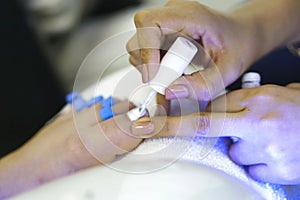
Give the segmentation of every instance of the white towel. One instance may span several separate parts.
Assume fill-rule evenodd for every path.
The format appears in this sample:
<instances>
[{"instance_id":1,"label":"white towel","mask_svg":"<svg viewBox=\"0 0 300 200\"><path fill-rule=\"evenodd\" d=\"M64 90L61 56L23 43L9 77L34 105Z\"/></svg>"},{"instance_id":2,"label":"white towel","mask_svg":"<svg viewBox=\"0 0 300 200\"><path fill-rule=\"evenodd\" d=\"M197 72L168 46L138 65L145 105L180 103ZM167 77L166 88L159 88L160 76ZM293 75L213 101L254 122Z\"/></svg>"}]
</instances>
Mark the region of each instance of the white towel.
<instances>
[{"instance_id":1,"label":"white towel","mask_svg":"<svg viewBox=\"0 0 300 200\"><path fill-rule=\"evenodd\" d=\"M152 159L156 159L165 160L165 166L148 166L142 166L141 168L131 169L122 169L127 171L136 170L141 170L141 172L150 171L158 169L161 167L168 167L166 166L177 160L185 161L214 168L227 174L235 178L256 191L265 199L273 200L276 199L280 200L292 198L287 198L286 188L284 186L256 181L249 177L244 168L231 161L228 155L229 143L228 139L224 138L215 139L198 137L194 138L185 138L179 137L175 138L171 137L166 137L168 138L147 139L138 147L134 151L112 165L112 167L119 168L120 166L124 167L124 162L136 160L140 160L141 164L145 161L148 161ZM211 148L211 144L215 144L213 148Z\"/></svg>"},{"instance_id":2,"label":"white towel","mask_svg":"<svg viewBox=\"0 0 300 200\"><path fill-rule=\"evenodd\" d=\"M299 188L279 185L255 181L249 176L243 167L238 165L231 161L228 155L229 144L227 138L204 138L200 137L194 138L171 137L165 138L147 139L141 144L131 153L122 158L118 161L113 163L112 167L120 169L120 165L123 170L140 170L141 172L152 171L161 167L165 167L175 161L180 160L210 167L216 169L234 177L255 190L265 198L270 200L299 199ZM86 97L90 97L98 94L111 95L111 93L117 85L116 81L111 80L120 80L126 76L131 78L129 80L135 84L139 84L140 80L134 82L135 77L140 77L139 74L130 68L125 68L101 80L101 82L87 89L83 94ZM136 169L124 169L124 163L131 160L140 161L141 164L144 161L150 161L155 159L164 160L165 166L136 166ZM121 99L127 96L125 93L123 94L119 94Z\"/></svg>"}]
</instances>

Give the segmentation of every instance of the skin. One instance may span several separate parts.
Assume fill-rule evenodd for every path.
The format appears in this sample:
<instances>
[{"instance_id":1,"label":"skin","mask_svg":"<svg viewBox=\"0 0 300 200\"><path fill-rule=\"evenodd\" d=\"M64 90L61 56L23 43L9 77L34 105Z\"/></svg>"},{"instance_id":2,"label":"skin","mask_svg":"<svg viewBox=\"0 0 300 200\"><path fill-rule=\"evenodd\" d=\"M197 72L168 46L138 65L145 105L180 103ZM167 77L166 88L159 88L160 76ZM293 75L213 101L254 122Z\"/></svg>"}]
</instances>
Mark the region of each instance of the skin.
<instances>
[{"instance_id":1,"label":"skin","mask_svg":"<svg viewBox=\"0 0 300 200\"><path fill-rule=\"evenodd\" d=\"M275 48L300 39L299 33L300 29L299 23L300 19L300 2L296 0L280 0L270 1L266 0L262 1L255 0L229 13L221 13L206 7L197 2L180 0L171 0L164 7L151 9L138 12L134 18L137 32L127 44L127 49L130 55L130 62L142 73L143 81L147 82L152 79L158 70L160 58L160 48L163 47L179 34L182 34L201 43L204 49L210 56L216 65L208 66L205 70L195 73L191 76L185 76L178 79L166 90L166 99L183 98L194 98L204 101L208 101L215 97L224 89L222 84L219 84L220 74L225 86L233 82L254 62L261 57ZM196 91L195 95L192 94Z\"/></svg>"},{"instance_id":2,"label":"skin","mask_svg":"<svg viewBox=\"0 0 300 200\"><path fill-rule=\"evenodd\" d=\"M0 159L0 199L25 191L52 180L92 166L100 165L113 161L116 156L132 150L141 142L143 137L159 137L179 135L190 137L197 135L209 137L225 137L234 136L240 139L231 146L229 154L236 163L247 166L252 177L259 180L276 183L289 184L300 184L300 174L299 165L300 160L298 146L300 142L298 121L300 113L300 84L295 83L284 87L272 85L268 85L257 88L239 90L230 93L213 101L214 112L207 112L195 113L184 116L160 116L152 118L145 117L133 123L129 121L123 113L128 110L128 106L124 109L120 108L116 109L117 117L104 121L94 113L101 108L99 104L75 114L71 112L59 116L46 125L28 142L24 146ZM137 28L152 27L150 32L139 29L127 46L131 56L130 60L142 73L144 82L150 80L156 73L160 59L159 48L165 41L169 41L176 36L175 29L199 41L216 63L201 72L176 80L167 91L167 98L172 99L176 97L187 98L194 98L204 101L208 101L219 93L222 89L216 82L217 73L221 73L225 86L235 80L254 61L278 46L291 42L299 40L300 1L294 0L254 1L230 13L225 14L217 12L195 2L175 0L168 2L165 7L141 12L134 17ZM209 132L212 128L221 124L223 128L221 132ZM227 106L223 105L221 98L226 98ZM208 77L206 84L202 77ZM196 91L196 95L191 95L191 91Z\"/></svg>"},{"instance_id":3,"label":"skin","mask_svg":"<svg viewBox=\"0 0 300 200\"><path fill-rule=\"evenodd\" d=\"M72 110L65 114L60 115L44 126L33 138L20 148L4 157L0 161L0 199L8 197L33 188L57 178L71 174L82 169L111 162L118 155L126 153L136 147L143 140L128 134L131 132L131 123L127 117L122 113L128 112L128 103L124 102L112 107L117 116L106 121L102 121L99 115L94 115L101 107L101 103L89 108L87 108L78 113ZM96 150L91 150L94 146L98 146ZM131 104L129 108L133 108Z\"/></svg>"},{"instance_id":4,"label":"skin","mask_svg":"<svg viewBox=\"0 0 300 200\"><path fill-rule=\"evenodd\" d=\"M300 173L299 169L300 161L300 151L298 147L300 143L300 139L299 135L300 125L298 120L300 116L300 84L295 83L285 87L273 85L265 85L258 88L244 89L234 91L213 101L208 107L208 112L195 113L188 115L167 117L164 127L159 136L168 136L173 135L190 137L194 137L195 135L209 137L229 137L233 136L239 138L238 142L232 144L230 148L229 154L232 160L240 165L246 166L250 175L257 180L280 184L300 184ZM153 129L152 131L155 135L156 127L161 127L161 117L152 118L151 122ZM220 132L213 131L213 127L219 127L223 126ZM226 98L226 107L224 107L222 98ZM143 133L141 125L137 134ZM149 123L142 123L147 127L149 132ZM210 112L212 104L214 107L214 112Z\"/></svg>"},{"instance_id":5,"label":"skin","mask_svg":"<svg viewBox=\"0 0 300 200\"><path fill-rule=\"evenodd\" d=\"M225 87L238 78L252 63L275 48L300 40L300 0L276 0L272 1L264 0L254 0L243 6L228 13L219 13L196 2L179 0L171 0L164 7L146 10L137 13L134 18L137 32L127 44L127 49L131 56L130 61L141 72L144 82L150 81L158 70L160 58L160 48L173 37L180 33L199 42L210 56L216 65L208 66L205 70L177 79L166 91L166 99L183 98L193 98L203 101L208 101L215 98L223 89L218 83L221 75ZM268 85L255 88L235 91L215 100L210 104L214 106L213 112L194 113L190 115L175 117L168 116L163 135L171 135L180 134L184 136L192 136L199 134L208 137L225 137L234 136L239 138L238 142L231 145L229 154L233 161L238 164L246 166L250 175L255 179L272 183L287 184L300 184L300 153L297 147L300 143L299 131L300 126L299 121L300 114L299 84L295 83L285 87L273 85ZM153 133L159 124L160 117L152 118ZM222 132L209 132L213 127L223 125ZM139 126L139 133L142 133L142 126ZM150 124L144 123L148 128L149 133ZM208 111L212 111L209 106Z\"/></svg>"}]
</instances>

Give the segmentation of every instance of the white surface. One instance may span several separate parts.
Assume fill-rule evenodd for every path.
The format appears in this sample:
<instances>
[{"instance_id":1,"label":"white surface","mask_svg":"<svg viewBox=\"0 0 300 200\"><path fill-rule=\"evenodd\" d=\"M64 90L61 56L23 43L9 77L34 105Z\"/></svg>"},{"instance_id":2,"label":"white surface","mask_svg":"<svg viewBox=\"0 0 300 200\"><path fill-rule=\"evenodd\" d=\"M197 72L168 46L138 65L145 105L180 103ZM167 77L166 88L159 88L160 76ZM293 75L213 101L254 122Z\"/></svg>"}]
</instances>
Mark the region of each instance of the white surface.
<instances>
[{"instance_id":1,"label":"white surface","mask_svg":"<svg viewBox=\"0 0 300 200\"><path fill-rule=\"evenodd\" d=\"M94 168L43 186L37 190L28 193L15 198L15 200L54 200L97 200L101 199L108 200L154 200L158 199L165 200L200 200L198 199L213 200L219 199L226 200L238 200L242 199L249 200L262 199L250 189L245 187L237 181L224 174L203 166L195 165L191 163L178 162L166 168L153 173L141 174L133 174L123 173L103 167ZM132 163L133 165L142 163Z\"/></svg>"}]
</instances>

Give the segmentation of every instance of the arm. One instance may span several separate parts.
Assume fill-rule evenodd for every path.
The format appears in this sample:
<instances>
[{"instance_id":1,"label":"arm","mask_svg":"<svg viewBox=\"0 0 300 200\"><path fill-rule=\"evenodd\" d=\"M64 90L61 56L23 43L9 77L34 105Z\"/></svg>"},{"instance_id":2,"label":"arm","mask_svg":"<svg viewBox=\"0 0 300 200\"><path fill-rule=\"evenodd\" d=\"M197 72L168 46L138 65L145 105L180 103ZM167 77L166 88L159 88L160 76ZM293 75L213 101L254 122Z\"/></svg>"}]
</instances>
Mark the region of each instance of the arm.
<instances>
[{"instance_id":1,"label":"arm","mask_svg":"<svg viewBox=\"0 0 300 200\"><path fill-rule=\"evenodd\" d=\"M115 113L119 115L109 120L101 121L100 117L94 114L99 110L101 105L99 104L94 107L88 108L78 113L70 112L66 114L58 116L55 120L45 126L29 141L19 149L0 159L0 199L2 199L36 187L52 180L68 175L85 168L112 162L117 155L123 154L135 148L142 140L139 138L133 137L129 135L131 123L127 117L121 113L128 111L128 104L124 105L116 104L113 109Z\"/></svg>"},{"instance_id":2,"label":"arm","mask_svg":"<svg viewBox=\"0 0 300 200\"><path fill-rule=\"evenodd\" d=\"M259 47L255 50L260 50L257 55L257 59L276 48L291 43L295 42L300 40L300 1L296 0L276 0L272 1L264 0L254 0L243 6L233 11L230 15L241 23L247 24L251 24L254 30L253 34L255 34L257 39L256 44Z\"/></svg>"}]
</instances>

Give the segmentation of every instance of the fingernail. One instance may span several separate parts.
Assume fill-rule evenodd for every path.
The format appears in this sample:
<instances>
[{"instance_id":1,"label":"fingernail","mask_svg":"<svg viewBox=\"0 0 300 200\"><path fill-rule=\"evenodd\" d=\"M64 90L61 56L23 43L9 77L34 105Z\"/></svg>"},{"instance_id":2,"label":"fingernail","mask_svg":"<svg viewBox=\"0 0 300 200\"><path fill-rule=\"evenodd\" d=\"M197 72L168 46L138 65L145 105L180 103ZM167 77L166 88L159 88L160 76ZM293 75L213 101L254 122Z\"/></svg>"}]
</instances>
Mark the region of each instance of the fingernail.
<instances>
[{"instance_id":1,"label":"fingernail","mask_svg":"<svg viewBox=\"0 0 300 200\"><path fill-rule=\"evenodd\" d=\"M185 98L189 96L189 92L188 88L184 85L183 85L177 84L179 85L173 85L170 87L166 89L166 99L171 100L171 99L180 98Z\"/></svg>"},{"instance_id":2,"label":"fingernail","mask_svg":"<svg viewBox=\"0 0 300 200\"><path fill-rule=\"evenodd\" d=\"M132 128L132 134L136 136L140 136L152 134L154 131L154 126L149 117L145 117L140 119L139 119L133 123Z\"/></svg>"},{"instance_id":3,"label":"fingernail","mask_svg":"<svg viewBox=\"0 0 300 200\"><path fill-rule=\"evenodd\" d=\"M145 64L143 64L142 69L142 79L143 83L147 83L149 81L149 77L147 65Z\"/></svg>"}]
</instances>

